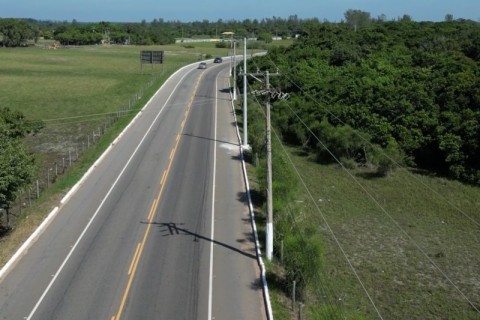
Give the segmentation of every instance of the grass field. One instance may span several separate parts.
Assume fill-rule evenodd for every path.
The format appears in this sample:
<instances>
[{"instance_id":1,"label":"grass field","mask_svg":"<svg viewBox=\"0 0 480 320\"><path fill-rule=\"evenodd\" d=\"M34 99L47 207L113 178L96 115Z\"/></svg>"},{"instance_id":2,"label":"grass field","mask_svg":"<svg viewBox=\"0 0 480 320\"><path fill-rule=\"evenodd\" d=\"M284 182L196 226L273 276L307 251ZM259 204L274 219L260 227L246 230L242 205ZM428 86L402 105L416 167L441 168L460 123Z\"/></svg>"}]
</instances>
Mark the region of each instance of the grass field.
<instances>
[{"instance_id":1,"label":"grass field","mask_svg":"<svg viewBox=\"0 0 480 320\"><path fill-rule=\"evenodd\" d=\"M107 46L72 47L55 50L36 48L22 48L12 49L4 48L0 50L0 106L23 112L29 120L43 120L47 127L40 134L29 140L34 151L47 157L48 162L68 150L68 144L80 138L83 133L91 133L104 123L109 115L125 108L129 104L129 100L148 82L155 76L162 79L159 75L164 74L163 79L181 66L198 60L201 55L226 54L226 50L217 49L211 44L205 44L199 47L187 48L177 45L157 47ZM140 65L139 54L141 50L165 50L165 62L163 66L157 65Z\"/></svg>"},{"instance_id":2,"label":"grass field","mask_svg":"<svg viewBox=\"0 0 480 320\"><path fill-rule=\"evenodd\" d=\"M300 191L299 201L293 205L297 223L314 226L324 243L324 267L319 272L320 281L309 284L310 297L314 302L321 295L325 300L307 304L308 319L329 319L325 315L337 314L331 319L364 319L378 319L380 315L385 319L479 319L480 315L472 306L480 309L480 213L480 189L445 179L412 173L404 169L398 169L387 178L377 178L364 168L347 173L337 165L320 165L313 161L314 157L294 149L287 149L308 188ZM331 312L321 311L329 306L335 306Z\"/></svg>"},{"instance_id":3,"label":"grass field","mask_svg":"<svg viewBox=\"0 0 480 320\"><path fill-rule=\"evenodd\" d=\"M56 183L43 190L40 198L26 207L21 204L13 204L11 222L20 221L13 225L13 230L6 236L0 237L0 266L6 261L52 208L56 205L63 194L75 183L149 98L160 86L168 76L184 65L198 61L202 57L228 54L228 49L217 49L210 43L192 45L187 48L181 45L138 47L134 46L93 46L61 48L57 50L46 49L47 45L25 48L0 48L0 106L20 111L25 115L28 121L42 120L46 126L38 134L27 137L26 141L36 156L39 167L39 178L45 187L45 180L53 180L51 176L62 163L62 158L68 160L69 155L77 153L78 146L87 145L86 136L91 136L117 112L125 110L130 103L130 109L104 133L98 139L93 147L82 152L81 158L63 175L55 177ZM141 50L163 50L165 54L164 65L145 65L141 68L139 55ZM140 98L131 100L140 90L145 94ZM152 83L149 89L145 90L146 83ZM24 192L22 203L26 202Z\"/></svg>"},{"instance_id":4,"label":"grass field","mask_svg":"<svg viewBox=\"0 0 480 320\"><path fill-rule=\"evenodd\" d=\"M296 182L291 184L300 186L294 201L280 212L273 212L276 222L285 212L292 216L292 231L297 224L315 232L314 238L321 239L323 251L314 255L322 255L322 263L316 278L308 283L304 295L296 298L305 304L303 316L307 319L468 319L480 319L480 188L439 177L430 176L423 172L398 167L387 177L379 178L372 169L358 168L348 172L339 165L320 165L315 160L315 156L299 148L281 147L274 135L273 153L287 154L291 161L288 165L292 171L298 171L301 179L295 174ZM298 309L293 313L291 297L292 284L284 282L283 266L278 257L281 237L277 232L275 245L276 257L268 266L270 277L269 286L272 297L275 319L297 319ZM251 165L249 176L254 195L260 195L256 208L260 238L263 243L265 217L263 192ZM275 167L280 164L273 162L273 179L276 179ZM237 106L237 114L241 123L241 107ZM303 250L306 256L313 253Z\"/></svg>"}]
</instances>

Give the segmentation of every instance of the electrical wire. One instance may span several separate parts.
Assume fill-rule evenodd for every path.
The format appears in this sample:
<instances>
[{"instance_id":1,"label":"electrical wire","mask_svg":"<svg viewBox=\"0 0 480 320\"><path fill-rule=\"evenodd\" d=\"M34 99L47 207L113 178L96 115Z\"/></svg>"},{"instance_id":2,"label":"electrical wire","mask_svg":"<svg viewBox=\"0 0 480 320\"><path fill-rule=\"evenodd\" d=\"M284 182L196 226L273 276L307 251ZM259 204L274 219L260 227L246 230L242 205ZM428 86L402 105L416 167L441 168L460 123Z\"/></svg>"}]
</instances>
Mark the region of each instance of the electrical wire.
<instances>
[{"instance_id":1,"label":"electrical wire","mask_svg":"<svg viewBox=\"0 0 480 320\"><path fill-rule=\"evenodd\" d=\"M288 153L275 129L273 127L271 130L274 134L277 140L280 144L284 153L285 154L307 193L310 199L319 213L329 232L333 238L337 246L340 250L347 263L363 290L380 319L384 319L372 298L365 285L361 279L357 271L350 260L339 240L335 233L328 222L323 212L315 201L313 196L295 164ZM255 100L260 104L257 98L255 96ZM262 108L263 115L266 116Z\"/></svg>"},{"instance_id":2,"label":"electrical wire","mask_svg":"<svg viewBox=\"0 0 480 320\"><path fill-rule=\"evenodd\" d=\"M409 170L387 154L380 150L383 156L384 156L397 166L403 169L412 177L421 184L427 189L443 200L452 207L459 212L465 217L471 221L480 228L480 222L476 220L466 213L459 207L453 203L447 198L442 194L435 190L409 171ZM280 70L281 73L288 81L302 92L304 96L317 103L318 101L291 79L287 74L282 72L271 58L267 55L266 55L272 64L276 69ZM372 143L359 133L355 129L353 133L368 144L372 146ZM346 125L340 118L333 113L327 109L326 112L334 118L341 124Z\"/></svg>"},{"instance_id":3,"label":"electrical wire","mask_svg":"<svg viewBox=\"0 0 480 320\"><path fill-rule=\"evenodd\" d=\"M400 225L393 217L378 201L355 177L327 147L293 109L288 103L285 103L289 109L308 131L342 168L369 197L391 221L414 245L430 263L455 289L470 305L478 314L480 311L475 305L460 289L450 278L428 255L423 249ZM292 81L285 75L288 81L297 86L302 92L306 92L304 90ZM462 210L458 209L461 212L467 217L479 225L477 222L463 212ZM364 137L359 134L355 131L357 135L366 141ZM389 159L396 163L399 167L404 168L392 159ZM424 186L426 186L422 181L417 178ZM436 191L428 187L431 190L438 194ZM276 66L271 59L269 60L277 67ZM312 98L307 93L307 97ZM452 204L453 207L458 208L458 207ZM448 199L443 198L449 203ZM314 206L317 206L316 202Z\"/></svg>"}]
</instances>

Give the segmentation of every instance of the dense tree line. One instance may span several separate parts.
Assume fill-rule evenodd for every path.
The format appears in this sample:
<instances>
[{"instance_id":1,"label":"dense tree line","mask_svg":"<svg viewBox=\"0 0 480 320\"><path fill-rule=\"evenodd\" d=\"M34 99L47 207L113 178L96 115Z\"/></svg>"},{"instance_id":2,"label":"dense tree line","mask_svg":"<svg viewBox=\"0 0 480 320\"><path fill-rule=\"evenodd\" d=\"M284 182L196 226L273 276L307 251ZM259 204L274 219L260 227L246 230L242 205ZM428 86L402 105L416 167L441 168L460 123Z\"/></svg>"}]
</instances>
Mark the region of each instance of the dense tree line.
<instances>
[{"instance_id":1,"label":"dense tree line","mask_svg":"<svg viewBox=\"0 0 480 320\"><path fill-rule=\"evenodd\" d=\"M345 23L334 24L326 23L311 24L303 30L302 36L291 47L272 49L266 57L259 57L252 67L268 68L279 67L285 77L271 79L280 90L292 93L292 99L286 103L278 103L274 113L275 121L285 139L316 151L321 162L331 158L323 146L311 137L315 134L335 155L346 163L363 164L371 163L388 171L394 160L472 183L480 184L480 23L470 21L448 19L444 22L413 22L407 15L397 21L369 20L363 16L356 20L346 15ZM308 131L288 109L293 108L313 131Z\"/></svg>"},{"instance_id":2,"label":"dense tree line","mask_svg":"<svg viewBox=\"0 0 480 320\"><path fill-rule=\"evenodd\" d=\"M70 22L66 21L39 21L31 19L0 19L0 38L5 46L17 46L26 45L28 40L36 40L40 37L57 41L64 45L90 45L105 42L116 44L149 45L157 45L174 43L176 38L215 37L222 37L222 31L233 31L239 37L259 37L263 39L269 39L274 36L286 38L293 37L301 31L305 25L313 22L318 23L318 19L311 19L303 20L294 15L285 19L274 17L260 20L254 19L247 19L242 21L232 20L226 21L220 20L213 22L207 20L190 22L172 21L166 21L162 19L155 19L150 22L144 20L138 23L114 23L108 22L84 23L74 20Z\"/></svg>"}]
</instances>

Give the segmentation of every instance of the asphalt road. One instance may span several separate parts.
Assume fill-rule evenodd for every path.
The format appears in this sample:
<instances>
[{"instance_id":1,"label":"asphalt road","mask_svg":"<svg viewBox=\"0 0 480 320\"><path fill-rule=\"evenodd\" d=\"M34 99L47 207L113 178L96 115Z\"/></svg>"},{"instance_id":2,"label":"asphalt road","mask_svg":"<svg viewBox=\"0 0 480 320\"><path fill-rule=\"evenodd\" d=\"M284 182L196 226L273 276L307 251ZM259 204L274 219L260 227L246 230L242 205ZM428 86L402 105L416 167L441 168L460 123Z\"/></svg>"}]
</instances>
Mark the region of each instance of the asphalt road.
<instances>
[{"instance_id":1,"label":"asphalt road","mask_svg":"<svg viewBox=\"0 0 480 320\"><path fill-rule=\"evenodd\" d=\"M228 63L210 64L206 70L199 70L194 66L184 68L167 81L142 112L110 149L69 200L60 208L57 215L38 239L0 282L0 319L209 319L266 319L263 295L250 222L239 158L239 144L235 131L228 87Z\"/></svg>"}]
</instances>

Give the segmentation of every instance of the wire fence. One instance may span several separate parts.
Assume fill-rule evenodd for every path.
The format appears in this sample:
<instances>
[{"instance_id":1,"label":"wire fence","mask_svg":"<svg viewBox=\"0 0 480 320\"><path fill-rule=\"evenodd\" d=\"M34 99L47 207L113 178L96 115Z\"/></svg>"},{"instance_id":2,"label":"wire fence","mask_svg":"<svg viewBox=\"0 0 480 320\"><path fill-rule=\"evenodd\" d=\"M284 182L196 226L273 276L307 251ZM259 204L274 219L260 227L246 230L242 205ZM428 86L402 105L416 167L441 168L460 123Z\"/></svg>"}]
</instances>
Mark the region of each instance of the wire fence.
<instances>
[{"instance_id":1,"label":"wire fence","mask_svg":"<svg viewBox=\"0 0 480 320\"><path fill-rule=\"evenodd\" d=\"M96 129L77 138L66 146L59 157L41 168L37 177L32 184L23 188L17 192L16 200L9 204L8 208L0 208L0 233L4 232L14 227L16 222L21 216L24 209L31 207L38 198L58 180L58 178L65 174L68 169L81 159L82 155L93 146L100 141L101 137L119 120L139 110L133 108L139 100L144 96L145 91L152 87L161 77L165 75L165 70L155 75L134 94L130 97L126 103L120 107L118 111L109 114L102 123Z\"/></svg>"}]
</instances>

